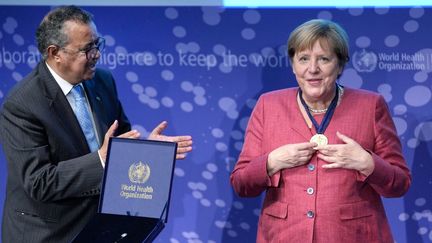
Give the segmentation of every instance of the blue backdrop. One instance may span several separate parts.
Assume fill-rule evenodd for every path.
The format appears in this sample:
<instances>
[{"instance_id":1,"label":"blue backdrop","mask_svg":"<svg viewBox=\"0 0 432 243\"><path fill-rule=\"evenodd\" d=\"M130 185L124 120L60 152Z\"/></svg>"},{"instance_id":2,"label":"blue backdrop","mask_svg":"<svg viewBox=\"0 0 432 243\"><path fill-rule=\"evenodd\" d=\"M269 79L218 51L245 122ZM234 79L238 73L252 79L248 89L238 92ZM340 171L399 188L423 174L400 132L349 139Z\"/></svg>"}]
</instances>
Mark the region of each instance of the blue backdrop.
<instances>
[{"instance_id":1,"label":"blue backdrop","mask_svg":"<svg viewBox=\"0 0 432 243\"><path fill-rule=\"evenodd\" d=\"M405 197L397 199L385 199L386 210L396 242L432 242L431 186L432 156L432 77L432 37L431 33L432 9L419 7L407 8L312 8L270 9L199 7L85 7L94 14L99 33L107 39L107 47L98 65L111 70L116 78L121 99L134 128L146 134L163 119L170 122L166 134L191 134L194 138L194 151L183 161L177 161L168 224L156 242L254 242L262 198L242 199L235 196L229 183L229 176L243 144L243 137L249 116L259 95L267 91L296 85L286 54L286 41L291 31L302 22L314 18L330 19L342 24L350 36L351 60L347 65L340 82L347 86L366 89L381 93L387 101L402 143L405 156L413 175L413 185ZM23 78L36 64L39 59L33 33L50 7L0 6L0 103L4 101L9 89ZM3 202L7 172L4 156L0 153L0 202Z\"/></svg>"}]
</instances>

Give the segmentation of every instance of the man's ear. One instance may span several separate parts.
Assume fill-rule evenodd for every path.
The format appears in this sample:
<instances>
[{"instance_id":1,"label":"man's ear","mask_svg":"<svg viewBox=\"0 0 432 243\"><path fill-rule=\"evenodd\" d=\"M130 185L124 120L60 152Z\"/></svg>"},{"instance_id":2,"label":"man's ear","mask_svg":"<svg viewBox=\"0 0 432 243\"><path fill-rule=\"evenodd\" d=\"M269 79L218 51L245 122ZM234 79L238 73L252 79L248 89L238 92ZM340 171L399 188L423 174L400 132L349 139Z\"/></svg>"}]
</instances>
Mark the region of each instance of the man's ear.
<instances>
[{"instance_id":1,"label":"man's ear","mask_svg":"<svg viewBox=\"0 0 432 243\"><path fill-rule=\"evenodd\" d=\"M59 52L60 48L59 47L54 45L50 45L49 47L48 45L47 52L47 58L50 59L55 59L53 60L58 61L62 58L59 56Z\"/></svg>"}]
</instances>

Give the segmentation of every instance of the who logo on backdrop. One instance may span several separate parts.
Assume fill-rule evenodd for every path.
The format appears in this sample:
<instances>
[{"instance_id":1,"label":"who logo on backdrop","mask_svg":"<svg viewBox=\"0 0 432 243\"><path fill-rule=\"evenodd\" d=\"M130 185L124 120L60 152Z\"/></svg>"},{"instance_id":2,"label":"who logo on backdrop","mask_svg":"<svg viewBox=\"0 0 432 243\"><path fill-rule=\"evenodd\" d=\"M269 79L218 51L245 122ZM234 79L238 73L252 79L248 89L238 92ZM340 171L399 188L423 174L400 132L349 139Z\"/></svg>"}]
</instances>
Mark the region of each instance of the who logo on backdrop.
<instances>
[{"instance_id":1,"label":"who logo on backdrop","mask_svg":"<svg viewBox=\"0 0 432 243\"><path fill-rule=\"evenodd\" d=\"M370 51L370 52L363 49L362 51L358 52L354 52L352 60L353 67L359 72L372 72L374 71L376 67L378 62L378 58L376 54L374 52Z\"/></svg>"}]
</instances>

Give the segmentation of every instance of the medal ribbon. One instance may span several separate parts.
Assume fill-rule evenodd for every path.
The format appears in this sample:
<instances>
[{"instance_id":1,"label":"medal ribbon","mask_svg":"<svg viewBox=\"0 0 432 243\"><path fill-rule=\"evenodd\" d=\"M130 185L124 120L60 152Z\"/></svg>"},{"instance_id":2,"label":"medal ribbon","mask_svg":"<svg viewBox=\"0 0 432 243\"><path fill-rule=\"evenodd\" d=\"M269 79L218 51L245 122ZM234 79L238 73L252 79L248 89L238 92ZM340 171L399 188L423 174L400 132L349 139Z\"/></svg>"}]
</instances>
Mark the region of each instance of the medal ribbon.
<instances>
[{"instance_id":1,"label":"medal ribbon","mask_svg":"<svg viewBox=\"0 0 432 243\"><path fill-rule=\"evenodd\" d=\"M306 111L308 116L312 122L318 134L323 134L326 129L327 128L332 117L338 102L338 95L339 89L337 83L336 85L336 94L327 110L321 123L322 124L318 124L316 120L315 120L302 96L302 91L299 87L299 92L298 90L300 100Z\"/></svg>"}]
</instances>

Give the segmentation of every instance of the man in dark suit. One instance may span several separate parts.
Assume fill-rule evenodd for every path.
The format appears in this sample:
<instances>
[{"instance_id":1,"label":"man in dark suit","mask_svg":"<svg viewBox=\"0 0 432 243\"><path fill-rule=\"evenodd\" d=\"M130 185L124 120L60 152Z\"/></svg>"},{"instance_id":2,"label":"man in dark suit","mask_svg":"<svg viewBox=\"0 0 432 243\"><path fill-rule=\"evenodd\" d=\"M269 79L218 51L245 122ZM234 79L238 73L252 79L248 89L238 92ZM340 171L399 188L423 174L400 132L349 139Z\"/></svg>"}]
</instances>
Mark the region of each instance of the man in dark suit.
<instances>
[{"instance_id":1,"label":"man in dark suit","mask_svg":"<svg viewBox=\"0 0 432 243\"><path fill-rule=\"evenodd\" d=\"M114 136L133 138L141 137L137 130L130 130L131 126L118 99L114 80L109 72L94 68L104 46L104 38L98 37L95 25L90 14L77 7L67 6L52 10L43 19L36 33L39 50L44 58L33 71L13 88L3 105L0 118L1 139L7 160L8 171L7 188L2 227L3 243L32 242L69 242L84 226L97 210L101 182L109 137ZM167 136L161 135L168 123L162 122L150 134L149 139L178 142L178 159L182 159L191 149L192 141L190 136ZM84 90L84 105L88 119L87 127L82 129L83 118L76 114L77 101L72 97L71 92L77 86ZM87 129L93 134L88 137Z\"/></svg>"}]
</instances>

